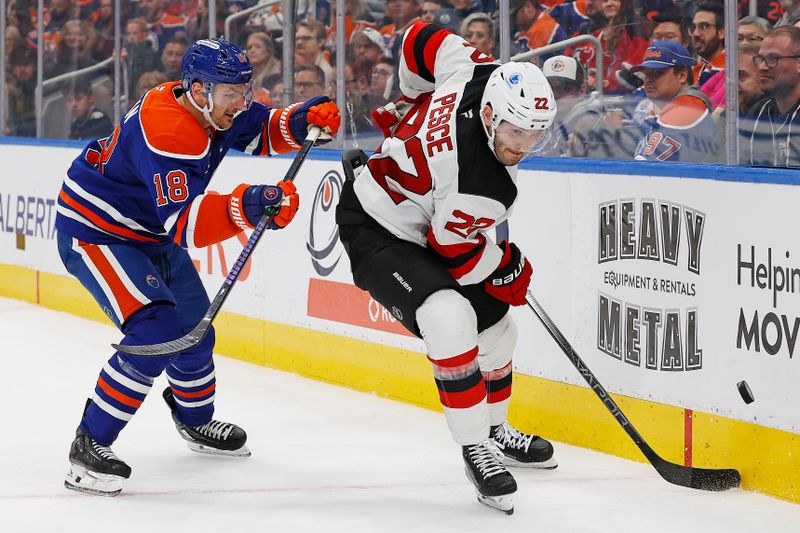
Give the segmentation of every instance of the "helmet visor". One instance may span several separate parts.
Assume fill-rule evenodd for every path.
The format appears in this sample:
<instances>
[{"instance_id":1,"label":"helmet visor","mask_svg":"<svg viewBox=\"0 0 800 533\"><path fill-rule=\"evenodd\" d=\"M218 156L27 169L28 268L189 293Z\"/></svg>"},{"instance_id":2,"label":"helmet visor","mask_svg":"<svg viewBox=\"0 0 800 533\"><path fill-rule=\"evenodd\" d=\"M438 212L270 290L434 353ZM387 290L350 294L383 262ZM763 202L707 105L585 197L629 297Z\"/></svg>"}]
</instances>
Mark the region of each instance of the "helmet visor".
<instances>
[{"instance_id":1,"label":"helmet visor","mask_svg":"<svg viewBox=\"0 0 800 533\"><path fill-rule=\"evenodd\" d=\"M240 84L231 84L215 83L212 92L212 98L215 107L227 110L243 111L249 109L253 99L253 86L251 82Z\"/></svg>"},{"instance_id":2,"label":"helmet visor","mask_svg":"<svg viewBox=\"0 0 800 533\"><path fill-rule=\"evenodd\" d=\"M521 159L530 153L534 153L542 149L547 143L550 137L551 132L551 128L536 130L530 130L524 129L506 121L501 121L496 130L495 136L497 149L501 147L514 154L521 154Z\"/></svg>"}]
</instances>

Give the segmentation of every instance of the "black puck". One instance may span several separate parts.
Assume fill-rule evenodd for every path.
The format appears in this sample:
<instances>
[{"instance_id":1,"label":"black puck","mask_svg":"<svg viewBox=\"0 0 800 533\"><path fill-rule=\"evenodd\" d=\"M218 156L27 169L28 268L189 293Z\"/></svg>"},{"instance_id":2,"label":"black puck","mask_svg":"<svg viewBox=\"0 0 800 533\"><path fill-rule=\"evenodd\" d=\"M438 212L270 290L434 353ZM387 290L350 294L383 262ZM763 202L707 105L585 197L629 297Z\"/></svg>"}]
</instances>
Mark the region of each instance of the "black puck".
<instances>
[{"instance_id":1,"label":"black puck","mask_svg":"<svg viewBox=\"0 0 800 533\"><path fill-rule=\"evenodd\" d=\"M746 404L754 403L754 397L752 392L749 386L745 380L741 380L737 385L738 390L743 400Z\"/></svg>"}]
</instances>

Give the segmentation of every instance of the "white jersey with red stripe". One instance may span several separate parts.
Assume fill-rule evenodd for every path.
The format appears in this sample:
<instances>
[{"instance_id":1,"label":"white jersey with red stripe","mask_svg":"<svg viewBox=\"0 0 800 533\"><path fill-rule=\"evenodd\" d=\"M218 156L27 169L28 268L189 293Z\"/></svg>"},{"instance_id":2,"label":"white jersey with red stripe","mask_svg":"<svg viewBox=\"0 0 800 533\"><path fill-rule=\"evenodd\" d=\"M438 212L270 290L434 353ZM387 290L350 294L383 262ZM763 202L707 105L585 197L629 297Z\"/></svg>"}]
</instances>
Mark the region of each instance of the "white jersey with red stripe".
<instances>
[{"instance_id":1,"label":"white jersey with red stripe","mask_svg":"<svg viewBox=\"0 0 800 533\"><path fill-rule=\"evenodd\" d=\"M288 110L270 109L257 102L236 117L228 130L208 132L178 100L183 91L179 82L169 82L151 89L135 104L108 138L92 141L75 160L68 171L58 198L56 226L59 231L89 243L110 244L124 242L159 245L173 241L184 247L205 246L233 236L242 229L228 215L228 195L205 193L210 181L225 154L231 149L254 155L269 155L299 149L287 127Z\"/></svg>"},{"instance_id":2,"label":"white jersey with red stripe","mask_svg":"<svg viewBox=\"0 0 800 533\"><path fill-rule=\"evenodd\" d=\"M418 22L405 31L399 68L400 88L405 98L414 102L368 162L354 184L355 191L365 211L385 228L400 239L431 247L444 261L451 274L463 285L480 283L498 267L502 255L500 248L486 237L487 232L509 217L517 194L515 182L517 167L504 167L490 150L480 115L480 102L489 76L500 65L493 58L484 55L460 37L436 25Z\"/></svg>"}]
</instances>

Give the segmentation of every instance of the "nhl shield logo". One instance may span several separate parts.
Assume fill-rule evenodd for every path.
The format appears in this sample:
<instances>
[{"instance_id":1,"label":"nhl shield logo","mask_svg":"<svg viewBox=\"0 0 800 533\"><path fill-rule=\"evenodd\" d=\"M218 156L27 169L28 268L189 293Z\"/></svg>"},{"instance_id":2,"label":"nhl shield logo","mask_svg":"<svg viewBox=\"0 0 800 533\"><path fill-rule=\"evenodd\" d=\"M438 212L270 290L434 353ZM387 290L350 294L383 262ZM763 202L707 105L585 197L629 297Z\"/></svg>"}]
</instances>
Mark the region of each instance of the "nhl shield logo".
<instances>
[{"instance_id":1,"label":"nhl shield logo","mask_svg":"<svg viewBox=\"0 0 800 533\"><path fill-rule=\"evenodd\" d=\"M146 283L150 286L154 288L158 288L160 285L158 279L154 276L150 274L149 273L146 277Z\"/></svg>"}]
</instances>

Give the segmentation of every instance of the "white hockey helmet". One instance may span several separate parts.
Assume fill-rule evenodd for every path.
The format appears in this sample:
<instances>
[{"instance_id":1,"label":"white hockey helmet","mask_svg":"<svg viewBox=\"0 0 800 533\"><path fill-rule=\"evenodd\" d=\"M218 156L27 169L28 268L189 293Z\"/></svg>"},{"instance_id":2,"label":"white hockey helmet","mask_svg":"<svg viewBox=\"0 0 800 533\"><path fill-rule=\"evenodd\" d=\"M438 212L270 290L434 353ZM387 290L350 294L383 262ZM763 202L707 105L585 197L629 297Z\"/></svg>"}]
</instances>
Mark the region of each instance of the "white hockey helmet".
<instances>
[{"instance_id":1,"label":"white hockey helmet","mask_svg":"<svg viewBox=\"0 0 800 533\"><path fill-rule=\"evenodd\" d=\"M492 108L491 131L485 127L490 149L495 152L494 142L495 134L502 121L506 121L524 130L542 130L543 134L531 149L531 152L537 152L547 145L552 131L552 127L556 114L556 101L549 83L539 67L531 63L523 62L508 62L493 71L485 87L481 102L481 114L487 104Z\"/></svg>"}]
</instances>

